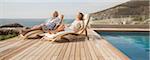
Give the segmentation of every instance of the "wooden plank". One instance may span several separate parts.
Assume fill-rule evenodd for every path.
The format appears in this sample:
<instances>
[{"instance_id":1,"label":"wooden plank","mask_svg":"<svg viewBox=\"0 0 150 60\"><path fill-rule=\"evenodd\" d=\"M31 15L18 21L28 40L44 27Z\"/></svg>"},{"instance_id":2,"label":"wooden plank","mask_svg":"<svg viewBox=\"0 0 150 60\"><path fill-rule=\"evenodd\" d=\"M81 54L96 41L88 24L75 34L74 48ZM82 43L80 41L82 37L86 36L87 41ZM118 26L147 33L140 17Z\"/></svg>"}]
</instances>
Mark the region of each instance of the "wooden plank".
<instances>
[{"instance_id":1,"label":"wooden plank","mask_svg":"<svg viewBox=\"0 0 150 60\"><path fill-rule=\"evenodd\" d=\"M51 47L49 47L47 51L41 58L41 60L46 60L46 58L47 58L50 53L51 55L51 53L56 46L56 45L49 42L49 45L50 43ZM50 60L50 59L49 58L49 60Z\"/></svg>"},{"instance_id":2,"label":"wooden plank","mask_svg":"<svg viewBox=\"0 0 150 60\"><path fill-rule=\"evenodd\" d=\"M5 51L9 49L12 49L18 46L23 44L24 43L28 41L17 41L16 43L7 45L8 46L2 47L0 49L0 53Z\"/></svg>"},{"instance_id":3,"label":"wooden plank","mask_svg":"<svg viewBox=\"0 0 150 60\"><path fill-rule=\"evenodd\" d=\"M80 57L80 44L78 40L76 43L76 47L75 56L75 60L81 60Z\"/></svg>"},{"instance_id":4,"label":"wooden plank","mask_svg":"<svg viewBox=\"0 0 150 60\"><path fill-rule=\"evenodd\" d=\"M8 39L11 41L7 41L7 39L4 44L0 45L0 52L7 49L12 47L13 46L17 46L14 44L18 44L23 41L19 40L18 39L17 41L17 37L16 38L12 38L12 39L16 39L16 40L14 40Z\"/></svg>"},{"instance_id":5,"label":"wooden plank","mask_svg":"<svg viewBox=\"0 0 150 60\"><path fill-rule=\"evenodd\" d=\"M22 60L26 58L24 57L26 57L30 54L34 52L43 42L39 41L37 43L27 49L21 53L20 53L19 57L16 58L16 60L19 59L20 60L21 59ZM37 46L37 44L38 44L38 45ZM33 47L34 46L36 47ZM32 47L32 48L31 49L31 47ZM30 48L30 49L29 50L29 48Z\"/></svg>"},{"instance_id":6,"label":"wooden plank","mask_svg":"<svg viewBox=\"0 0 150 60\"><path fill-rule=\"evenodd\" d=\"M71 51L71 46L72 48L73 44L72 42L68 42L68 47L64 56L63 60L69 60L70 55Z\"/></svg>"},{"instance_id":7,"label":"wooden plank","mask_svg":"<svg viewBox=\"0 0 150 60\"><path fill-rule=\"evenodd\" d=\"M49 54L47 55L46 60L51 60L52 57L57 50L60 46L60 44L54 43L51 43L56 46L51 50Z\"/></svg>"},{"instance_id":8,"label":"wooden plank","mask_svg":"<svg viewBox=\"0 0 150 60\"><path fill-rule=\"evenodd\" d=\"M110 60L114 58L115 57L112 57L111 53L108 52L106 48L106 47L103 46L103 43L100 43L101 41L101 37L96 33L97 32L91 31L91 33L93 36L95 43L96 44L98 44L96 46L102 54L102 56L103 56L105 60ZM99 41L100 41L100 42L99 42Z\"/></svg>"},{"instance_id":9,"label":"wooden plank","mask_svg":"<svg viewBox=\"0 0 150 60\"><path fill-rule=\"evenodd\" d=\"M34 56L35 58L37 54L36 54L37 52L38 54L39 50L40 52L43 47L47 42L41 41L42 42L39 47L38 45L37 48L38 49L33 50L31 53L21 59L24 60L33 60L34 58Z\"/></svg>"},{"instance_id":10,"label":"wooden plank","mask_svg":"<svg viewBox=\"0 0 150 60\"><path fill-rule=\"evenodd\" d=\"M48 45L45 49L44 48L42 53L39 54L41 55L37 55L40 57L37 57L37 60L44 60L44 58L43 58L46 54L47 52L48 54L49 50L52 46L52 44L51 43L47 43Z\"/></svg>"},{"instance_id":11,"label":"wooden plank","mask_svg":"<svg viewBox=\"0 0 150 60\"><path fill-rule=\"evenodd\" d=\"M95 53L94 52L93 48L92 47L89 42L91 41L86 41L88 47L92 58L92 60L98 60L98 59Z\"/></svg>"},{"instance_id":12,"label":"wooden plank","mask_svg":"<svg viewBox=\"0 0 150 60\"><path fill-rule=\"evenodd\" d=\"M52 60L56 60L61 51L64 46L64 43L59 43L59 46L56 51L53 55L51 59Z\"/></svg>"},{"instance_id":13,"label":"wooden plank","mask_svg":"<svg viewBox=\"0 0 150 60\"><path fill-rule=\"evenodd\" d=\"M106 49L104 49L106 48L102 46L104 45L101 45L97 43L96 42L97 46L96 46L100 52L101 54L102 52L102 56L103 56L105 60L111 60L111 56L110 53L108 53ZM98 41L97 40L97 42L98 42Z\"/></svg>"},{"instance_id":14,"label":"wooden plank","mask_svg":"<svg viewBox=\"0 0 150 60\"><path fill-rule=\"evenodd\" d=\"M71 50L72 49L71 51L69 60L75 60L75 54L76 46L76 42L74 42L73 41L72 46Z\"/></svg>"},{"instance_id":15,"label":"wooden plank","mask_svg":"<svg viewBox=\"0 0 150 60\"><path fill-rule=\"evenodd\" d=\"M85 52L86 54L84 44L85 41L81 41L83 42L79 42L81 43L81 48L80 46L81 52L81 60L87 60L86 57Z\"/></svg>"},{"instance_id":16,"label":"wooden plank","mask_svg":"<svg viewBox=\"0 0 150 60\"><path fill-rule=\"evenodd\" d=\"M8 59L9 59L13 57L23 51L37 42L38 41L34 41L30 44L25 45L27 46L22 46L20 49L16 50L15 51L15 52L5 58Z\"/></svg>"},{"instance_id":17,"label":"wooden plank","mask_svg":"<svg viewBox=\"0 0 150 60\"><path fill-rule=\"evenodd\" d=\"M26 56L31 53L36 49L37 49L37 46L41 45L41 43L43 42L39 41L37 42L23 51L20 53L11 58L11 60L20 60L24 58Z\"/></svg>"},{"instance_id":18,"label":"wooden plank","mask_svg":"<svg viewBox=\"0 0 150 60\"><path fill-rule=\"evenodd\" d=\"M68 46L68 42L67 44L66 42L63 48L57 58L57 60L60 60L64 58L64 55Z\"/></svg>"},{"instance_id":19,"label":"wooden plank","mask_svg":"<svg viewBox=\"0 0 150 60\"><path fill-rule=\"evenodd\" d=\"M24 43L20 43L23 41L19 42L21 41L17 42L17 43L3 48L3 50L1 47L0 52L0 57L1 57L11 52L19 47L23 46L23 44L25 44L29 42L30 41L24 41ZM16 46L17 45L19 46Z\"/></svg>"},{"instance_id":20,"label":"wooden plank","mask_svg":"<svg viewBox=\"0 0 150 60\"><path fill-rule=\"evenodd\" d=\"M16 43L18 40L12 40L10 41L1 43L0 46L0 48L2 48L9 45Z\"/></svg>"},{"instance_id":21,"label":"wooden plank","mask_svg":"<svg viewBox=\"0 0 150 60\"><path fill-rule=\"evenodd\" d=\"M4 44L0 45L1 46L3 47L1 48L0 49L0 56L1 60L33 60L128 60L130 59L126 56L124 54L114 47L108 42L105 40L99 38L101 37L95 34L91 31L87 31L90 33L90 40L72 42L58 43L51 43L47 41L43 41L29 40L21 40L7 41L13 44L11 44L6 46L2 45ZM6 42L1 42L4 43L8 43Z\"/></svg>"},{"instance_id":22,"label":"wooden plank","mask_svg":"<svg viewBox=\"0 0 150 60\"><path fill-rule=\"evenodd\" d=\"M94 51L98 59L99 60L104 60L104 59L100 52L96 47L96 43L95 45L94 41L91 41L90 43L93 48Z\"/></svg>"},{"instance_id":23,"label":"wooden plank","mask_svg":"<svg viewBox=\"0 0 150 60\"><path fill-rule=\"evenodd\" d=\"M17 41L12 38L9 39L3 40L0 41L0 45L4 43L10 42L13 41ZM16 38L16 37L15 36L15 38Z\"/></svg>"},{"instance_id":24,"label":"wooden plank","mask_svg":"<svg viewBox=\"0 0 150 60\"><path fill-rule=\"evenodd\" d=\"M103 43L103 45L101 46L105 47L105 51L109 53L111 59L120 60L121 60L120 56L119 58L118 55L114 54L114 50L113 52L111 48L110 50L110 47L106 46L104 42L101 40L100 44ZM118 52L119 52L119 51L118 50Z\"/></svg>"},{"instance_id":25,"label":"wooden plank","mask_svg":"<svg viewBox=\"0 0 150 60\"><path fill-rule=\"evenodd\" d=\"M86 54L85 52L86 58L88 60L92 60L92 58L90 52L90 51L86 42L87 40L84 42L84 47Z\"/></svg>"},{"instance_id":26,"label":"wooden plank","mask_svg":"<svg viewBox=\"0 0 150 60\"><path fill-rule=\"evenodd\" d=\"M108 50L109 48L104 46L103 42L100 40L95 40L97 45L97 48L100 48L101 52L106 60L108 59L109 60L114 60L112 59L119 60L114 54L113 56L113 53Z\"/></svg>"},{"instance_id":27,"label":"wooden plank","mask_svg":"<svg viewBox=\"0 0 150 60\"><path fill-rule=\"evenodd\" d=\"M103 47L105 47L105 51L107 51L111 57L109 58L116 60L121 60L115 53L114 55L114 51L111 50L110 47L106 46L103 41Z\"/></svg>"},{"instance_id":28,"label":"wooden plank","mask_svg":"<svg viewBox=\"0 0 150 60\"><path fill-rule=\"evenodd\" d=\"M130 60L130 59L118 50L105 40L102 40L105 42L103 42L106 48L107 46L111 52L112 51L115 56L116 54L116 57L118 57L122 60Z\"/></svg>"},{"instance_id":29,"label":"wooden plank","mask_svg":"<svg viewBox=\"0 0 150 60\"><path fill-rule=\"evenodd\" d=\"M6 43L14 41L18 41L19 37L18 36L13 38L12 38L1 41L0 40L0 45L2 45Z\"/></svg>"},{"instance_id":30,"label":"wooden plank","mask_svg":"<svg viewBox=\"0 0 150 60\"><path fill-rule=\"evenodd\" d=\"M35 51L37 52L33 55L31 56L33 56L31 60L34 60L32 59L36 60L40 59L45 51L47 51L47 47L52 44L48 43L50 42L44 42L46 43L41 46L43 47L37 50L39 51Z\"/></svg>"},{"instance_id":31,"label":"wooden plank","mask_svg":"<svg viewBox=\"0 0 150 60\"><path fill-rule=\"evenodd\" d=\"M101 36L99 35L94 31L93 30L90 30L91 34L94 35L94 39L95 37L99 37L99 38L96 38L95 42L96 41L96 43L98 43L97 47L100 47L102 51L105 52L106 54L102 53L102 55L105 55L105 57L103 57L107 59L106 56L112 59L113 58L116 57L117 59L120 59L120 58L118 58L118 56L114 56L114 55L116 55L115 53L117 53L122 56L121 57L125 57L123 59L127 59L128 60L129 58L126 56L121 52L110 44L110 43L107 42L106 40L101 40ZM108 43L108 45L105 44L104 41ZM113 51L114 48L116 51ZM107 47L107 46L110 46L110 47ZM113 48L112 50L111 48ZM109 52L111 52L109 53ZM106 55L106 54L108 54ZM99 42L98 41L99 41ZM111 54L110 53L111 53ZM114 56L114 57L113 56ZM122 59L122 58L121 59ZM110 60L110 59L109 60Z\"/></svg>"},{"instance_id":32,"label":"wooden plank","mask_svg":"<svg viewBox=\"0 0 150 60\"><path fill-rule=\"evenodd\" d=\"M8 54L3 56L4 57L0 57L3 59L7 59L6 60L21 52L27 48L37 42L35 41L24 45L23 43L23 46L17 47L18 48Z\"/></svg>"}]
</instances>

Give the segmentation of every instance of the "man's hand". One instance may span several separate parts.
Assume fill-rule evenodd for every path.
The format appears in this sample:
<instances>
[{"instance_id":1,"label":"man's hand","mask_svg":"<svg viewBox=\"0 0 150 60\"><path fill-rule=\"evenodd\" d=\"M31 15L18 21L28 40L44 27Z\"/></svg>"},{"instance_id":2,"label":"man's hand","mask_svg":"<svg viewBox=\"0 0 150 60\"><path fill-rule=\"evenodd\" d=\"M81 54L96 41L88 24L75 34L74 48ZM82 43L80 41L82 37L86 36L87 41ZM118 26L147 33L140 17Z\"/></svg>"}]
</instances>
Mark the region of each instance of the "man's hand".
<instances>
[{"instance_id":1,"label":"man's hand","mask_svg":"<svg viewBox=\"0 0 150 60\"><path fill-rule=\"evenodd\" d=\"M61 15L60 19L61 18L62 21L64 19L64 15Z\"/></svg>"}]
</instances>

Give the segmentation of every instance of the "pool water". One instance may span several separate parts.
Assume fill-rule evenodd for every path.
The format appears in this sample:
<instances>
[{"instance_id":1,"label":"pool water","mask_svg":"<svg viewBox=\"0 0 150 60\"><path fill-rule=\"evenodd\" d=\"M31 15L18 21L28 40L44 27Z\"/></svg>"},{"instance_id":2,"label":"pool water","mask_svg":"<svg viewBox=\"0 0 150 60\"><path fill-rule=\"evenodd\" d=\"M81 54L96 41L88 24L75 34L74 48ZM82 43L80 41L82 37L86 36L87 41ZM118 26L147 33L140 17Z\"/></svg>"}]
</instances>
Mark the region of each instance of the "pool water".
<instances>
[{"instance_id":1,"label":"pool water","mask_svg":"<svg viewBox=\"0 0 150 60\"><path fill-rule=\"evenodd\" d=\"M150 51L149 45L149 41L150 37L149 36L149 32L98 32L100 35L104 37L104 39L108 40L108 42L109 42L121 51L126 55L132 60L149 60L149 53L150 55L149 51Z\"/></svg>"}]
</instances>

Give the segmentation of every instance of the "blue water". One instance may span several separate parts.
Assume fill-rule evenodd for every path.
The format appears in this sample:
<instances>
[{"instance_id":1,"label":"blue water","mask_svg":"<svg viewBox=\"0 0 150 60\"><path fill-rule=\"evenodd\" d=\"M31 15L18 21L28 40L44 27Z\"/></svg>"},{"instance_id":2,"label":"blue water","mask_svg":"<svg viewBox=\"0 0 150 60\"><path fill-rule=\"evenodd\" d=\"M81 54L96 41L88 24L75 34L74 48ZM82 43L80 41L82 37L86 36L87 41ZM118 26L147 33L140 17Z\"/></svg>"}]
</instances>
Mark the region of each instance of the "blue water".
<instances>
[{"instance_id":1,"label":"blue water","mask_svg":"<svg viewBox=\"0 0 150 60\"><path fill-rule=\"evenodd\" d=\"M149 43L150 42L149 39L150 41L149 32L97 32L104 37L104 39L108 40L108 42L109 42L121 51L130 58L132 59L130 60L149 60L149 53L150 55L149 50L150 52Z\"/></svg>"},{"instance_id":2,"label":"blue water","mask_svg":"<svg viewBox=\"0 0 150 60\"><path fill-rule=\"evenodd\" d=\"M3 25L13 23L19 23L23 25L28 27L32 27L32 26L40 24L45 22L47 19L0 19L0 25ZM67 24L68 24L72 23L74 19L64 19L64 23Z\"/></svg>"}]
</instances>

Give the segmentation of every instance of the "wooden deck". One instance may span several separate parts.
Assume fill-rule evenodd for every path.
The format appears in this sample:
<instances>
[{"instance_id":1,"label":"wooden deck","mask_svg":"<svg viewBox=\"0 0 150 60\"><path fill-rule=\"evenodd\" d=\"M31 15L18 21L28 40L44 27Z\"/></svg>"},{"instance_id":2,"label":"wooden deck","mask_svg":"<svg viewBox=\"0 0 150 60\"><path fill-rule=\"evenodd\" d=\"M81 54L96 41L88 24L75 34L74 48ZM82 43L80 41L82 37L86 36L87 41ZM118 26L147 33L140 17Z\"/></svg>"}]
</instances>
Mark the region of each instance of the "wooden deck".
<instances>
[{"instance_id":1,"label":"wooden deck","mask_svg":"<svg viewBox=\"0 0 150 60\"><path fill-rule=\"evenodd\" d=\"M128 60L130 59L117 49L115 48L109 43L105 40L100 38L101 37L94 32L95 31L90 31L90 40L79 41L71 42L55 43L51 43L47 41L41 41L38 39L23 40L18 37L13 38L8 40L2 41L0 43L0 60Z\"/></svg>"}]
</instances>

